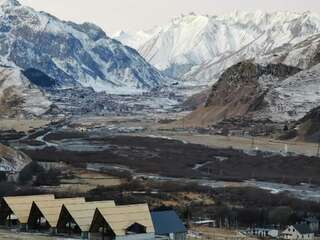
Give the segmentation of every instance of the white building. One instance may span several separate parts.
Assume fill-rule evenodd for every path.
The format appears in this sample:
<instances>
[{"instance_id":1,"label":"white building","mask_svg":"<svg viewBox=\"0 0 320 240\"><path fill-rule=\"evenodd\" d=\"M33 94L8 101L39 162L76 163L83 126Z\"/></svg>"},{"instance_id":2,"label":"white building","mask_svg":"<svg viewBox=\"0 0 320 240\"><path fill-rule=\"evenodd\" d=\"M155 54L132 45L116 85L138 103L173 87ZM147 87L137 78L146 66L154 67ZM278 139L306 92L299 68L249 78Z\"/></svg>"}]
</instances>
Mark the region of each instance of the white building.
<instances>
[{"instance_id":1,"label":"white building","mask_svg":"<svg viewBox=\"0 0 320 240\"><path fill-rule=\"evenodd\" d=\"M251 236L264 237L268 237L277 238L279 235L279 231L277 229L269 228L250 228L246 230L246 234Z\"/></svg>"},{"instance_id":2,"label":"white building","mask_svg":"<svg viewBox=\"0 0 320 240\"><path fill-rule=\"evenodd\" d=\"M282 239L295 240L299 239L308 240L314 240L314 234L310 228L307 224L297 224L289 226L281 233L281 237Z\"/></svg>"}]
</instances>

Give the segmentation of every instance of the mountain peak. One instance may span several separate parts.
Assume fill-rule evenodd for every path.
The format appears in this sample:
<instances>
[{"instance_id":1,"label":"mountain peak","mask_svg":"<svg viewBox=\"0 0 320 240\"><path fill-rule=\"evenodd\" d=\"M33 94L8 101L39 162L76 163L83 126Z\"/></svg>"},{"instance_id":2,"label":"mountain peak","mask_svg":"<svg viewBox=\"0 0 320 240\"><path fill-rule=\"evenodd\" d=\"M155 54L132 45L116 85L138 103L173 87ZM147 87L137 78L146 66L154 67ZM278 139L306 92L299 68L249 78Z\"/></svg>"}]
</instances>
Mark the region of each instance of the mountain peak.
<instances>
[{"instance_id":1,"label":"mountain peak","mask_svg":"<svg viewBox=\"0 0 320 240\"><path fill-rule=\"evenodd\" d=\"M21 6L20 2L17 0L0 0L0 6Z\"/></svg>"},{"instance_id":2,"label":"mountain peak","mask_svg":"<svg viewBox=\"0 0 320 240\"><path fill-rule=\"evenodd\" d=\"M114 38L123 37L125 37L130 34L122 30L121 30L119 31L118 31L112 34L111 36Z\"/></svg>"}]
</instances>

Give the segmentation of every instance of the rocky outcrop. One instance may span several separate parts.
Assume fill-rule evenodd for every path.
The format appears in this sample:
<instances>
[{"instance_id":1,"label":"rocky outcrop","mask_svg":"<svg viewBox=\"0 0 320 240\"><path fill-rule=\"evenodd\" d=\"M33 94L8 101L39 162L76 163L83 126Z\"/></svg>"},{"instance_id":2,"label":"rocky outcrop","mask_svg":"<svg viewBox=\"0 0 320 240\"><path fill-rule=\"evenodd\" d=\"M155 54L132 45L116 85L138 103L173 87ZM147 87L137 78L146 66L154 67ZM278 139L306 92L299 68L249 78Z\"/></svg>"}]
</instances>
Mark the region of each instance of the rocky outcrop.
<instances>
[{"instance_id":1,"label":"rocky outcrop","mask_svg":"<svg viewBox=\"0 0 320 240\"><path fill-rule=\"evenodd\" d=\"M270 90L281 84L282 81L290 76L300 72L299 68L292 67L281 64L275 64L261 65L257 64L252 61L245 61L237 64L228 69L224 72L219 80L212 88L208 98L204 106L201 106L196 110L184 119L186 123L200 125L206 125L219 122L224 119L244 116L249 117L257 117L263 113L271 103L265 100Z\"/></svg>"},{"instance_id":2,"label":"rocky outcrop","mask_svg":"<svg viewBox=\"0 0 320 240\"><path fill-rule=\"evenodd\" d=\"M297 138L299 140L314 142L320 142L320 106L314 109L313 109L300 120L297 127L296 126Z\"/></svg>"},{"instance_id":3,"label":"rocky outcrop","mask_svg":"<svg viewBox=\"0 0 320 240\"><path fill-rule=\"evenodd\" d=\"M0 171L3 172L19 172L32 161L27 155L22 152L13 149L4 145L0 144Z\"/></svg>"},{"instance_id":4,"label":"rocky outcrop","mask_svg":"<svg viewBox=\"0 0 320 240\"><path fill-rule=\"evenodd\" d=\"M22 117L38 117L44 114L51 108L52 104L45 93L41 90L35 85L30 82L19 69L7 67L0 67L0 117L7 117L11 118Z\"/></svg>"},{"instance_id":5,"label":"rocky outcrop","mask_svg":"<svg viewBox=\"0 0 320 240\"><path fill-rule=\"evenodd\" d=\"M208 98L210 91L210 89L209 89L202 91L191 96L185 101L184 101L182 105L184 109L184 110L191 111L192 111L205 104Z\"/></svg>"}]
</instances>

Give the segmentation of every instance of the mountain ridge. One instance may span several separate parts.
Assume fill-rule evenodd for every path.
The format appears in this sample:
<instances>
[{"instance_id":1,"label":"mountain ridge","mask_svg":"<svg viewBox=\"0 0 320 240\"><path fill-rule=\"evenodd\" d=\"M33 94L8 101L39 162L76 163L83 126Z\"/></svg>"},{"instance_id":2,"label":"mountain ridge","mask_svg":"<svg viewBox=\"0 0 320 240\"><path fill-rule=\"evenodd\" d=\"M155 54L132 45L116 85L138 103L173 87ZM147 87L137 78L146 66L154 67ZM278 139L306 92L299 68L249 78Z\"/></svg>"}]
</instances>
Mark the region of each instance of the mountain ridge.
<instances>
[{"instance_id":1,"label":"mountain ridge","mask_svg":"<svg viewBox=\"0 0 320 240\"><path fill-rule=\"evenodd\" d=\"M175 18L170 22L162 27L158 34L154 35L147 42L143 42L141 47L138 50L146 59L159 69L167 73L172 77L180 78L184 82L193 82L194 85L203 84L213 84L224 70L240 61L259 57L269 53L273 50L278 48L289 49L296 44L317 33L320 32L320 14L309 12L298 13L288 12L270 12L270 13L259 11L253 12L235 11L229 14L213 15L214 16L190 14ZM235 53L239 55L235 59L232 57ZM216 65L209 69L207 68L212 65ZM121 41L121 37L116 39ZM226 63L224 59L229 59Z\"/></svg>"},{"instance_id":2,"label":"mountain ridge","mask_svg":"<svg viewBox=\"0 0 320 240\"><path fill-rule=\"evenodd\" d=\"M133 49L123 45L119 42L108 37L104 31L96 25L91 23L78 24L68 21L61 20L56 17L44 12L38 12L28 6L22 6L17 0L9 0L4 2L0 7L0 63L25 70L29 68L38 69L57 81L61 85L65 87L80 86L91 87L98 91L103 91L119 93L138 92L145 91L166 84L167 78L151 65Z\"/></svg>"}]
</instances>

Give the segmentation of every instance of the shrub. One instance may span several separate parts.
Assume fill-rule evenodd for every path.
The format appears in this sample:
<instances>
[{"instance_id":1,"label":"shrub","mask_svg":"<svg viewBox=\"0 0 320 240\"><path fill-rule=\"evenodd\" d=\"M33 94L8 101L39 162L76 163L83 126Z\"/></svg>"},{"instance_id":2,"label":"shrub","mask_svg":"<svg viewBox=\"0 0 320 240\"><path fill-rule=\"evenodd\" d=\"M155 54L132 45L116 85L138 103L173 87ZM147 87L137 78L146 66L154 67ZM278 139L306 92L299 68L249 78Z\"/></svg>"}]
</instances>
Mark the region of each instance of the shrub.
<instances>
[{"instance_id":1,"label":"shrub","mask_svg":"<svg viewBox=\"0 0 320 240\"><path fill-rule=\"evenodd\" d=\"M33 178L35 176L38 174L45 172L44 168L41 166L36 162L32 162L28 165L20 172L18 180L20 184L26 184L30 182Z\"/></svg>"},{"instance_id":2,"label":"shrub","mask_svg":"<svg viewBox=\"0 0 320 240\"><path fill-rule=\"evenodd\" d=\"M36 179L34 183L35 186L39 186L43 185L48 186L58 186L60 183L60 178L59 178L61 174L60 171L53 169L48 171L42 172L41 171L38 175L37 173Z\"/></svg>"}]
</instances>

